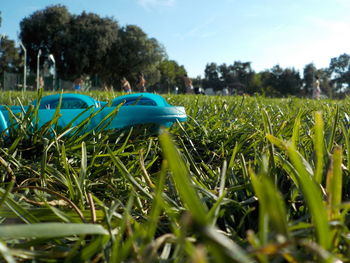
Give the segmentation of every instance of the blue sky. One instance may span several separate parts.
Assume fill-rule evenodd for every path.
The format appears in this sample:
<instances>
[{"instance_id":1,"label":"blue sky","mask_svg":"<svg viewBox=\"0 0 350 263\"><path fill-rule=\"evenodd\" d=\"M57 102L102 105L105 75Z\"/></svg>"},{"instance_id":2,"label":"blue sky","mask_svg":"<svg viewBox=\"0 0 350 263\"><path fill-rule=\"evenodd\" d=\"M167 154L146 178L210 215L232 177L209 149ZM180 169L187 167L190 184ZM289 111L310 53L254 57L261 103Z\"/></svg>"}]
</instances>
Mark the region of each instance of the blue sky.
<instances>
[{"instance_id":1,"label":"blue sky","mask_svg":"<svg viewBox=\"0 0 350 263\"><path fill-rule=\"evenodd\" d=\"M318 68L327 67L332 57L337 57L344 53L350 54L350 0L63 0L59 1L51 0L1 0L2 24L0 34L4 34L16 40L19 32L19 24L22 19L37 10L45 8L49 5L60 4L66 5L71 14L79 14L83 11L96 13L103 17L113 17L122 26L129 24L139 25L150 37L156 38L165 48L169 57L185 67L191 77L204 76L205 65L210 62L231 64L235 61L251 61L253 70L258 71L270 68L277 64L283 67L293 67L301 71L306 64L313 62Z\"/></svg>"}]
</instances>

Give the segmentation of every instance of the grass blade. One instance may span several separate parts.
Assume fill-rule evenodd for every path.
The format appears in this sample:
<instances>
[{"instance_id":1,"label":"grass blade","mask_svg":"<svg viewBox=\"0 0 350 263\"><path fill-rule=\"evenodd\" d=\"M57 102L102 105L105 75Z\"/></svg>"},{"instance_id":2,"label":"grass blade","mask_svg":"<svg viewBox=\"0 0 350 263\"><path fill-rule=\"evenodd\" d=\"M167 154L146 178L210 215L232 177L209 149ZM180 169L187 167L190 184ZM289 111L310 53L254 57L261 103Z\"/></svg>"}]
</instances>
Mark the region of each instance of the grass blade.
<instances>
[{"instance_id":1,"label":"grass blade","mask_svg":"<svg viewBox=\"0 0 350 263\"><path fill-rule=\"evenodd\" d=\"M316 112L315 115L315 125L314 130L315 128L314 141L314 147L316 155L316 166L314 175L315 177L315 181L319 184L321 184L323 179L323 175L324 157L324 125L322 117L322 115L320 112Z\"/></svg>"},{"instance_id":2,"label":"grass blade","mask_svg":"<svg viewBox=\"0 0 350 263\"><path fill-rule=\"evenodd\" d=\"M257 177L251 169L250 171L250 175L253 186L256 194L259 200L260 209L264 212L258 215L263 217L268 216L269 221L271 221L271 224L276 232L285 236L288 237L289 235L287 220L286 215L286 209L281 195L272 182L270 178L266 175L262 175ZM266 231L263 229L259 229L259 231Z\"/></svg>"},{"instance_id":3,"label":"grass blade","mask_svg":"<svg viewBox=\"0 0 350 263\"><path fill-rule=\"evenodd\" d=\"M8 263L16 263L16 261L12 255L11 251L4 243L0 241L0 253L6 261Z\"/></svg>"},{"instance_id":4,"label":"grass blade","mask_svg":"<svg viewBox=\"0 0 350 263\"><path fill-rule=\"evenodd\" d=\"M320 189L307 171L299 155L293 145L287 145L287 151L292 163L296 169L298 173L299 184L302 192L307 204L310 211L311 217L314 224L318 242L320 246L327 250L330 248L330 242L329 238L330 234L330 231L328 223L326 210L322 199L322 195Z\"/></svg>"},{"instance_id":5,"label":"grass blade","mask_svg":"<svg viewBox=\"0 0 350 263\"><path fill-rule=\"evenodd\" d=\"M329 241L330 232L326 210L323 202L320 188L314 180L309 171L309 166L304 159L301 154L297 151L292 143L285 143L271 135L267 135L267 137L272 143L277 142L275 145L286 151L297 173L296 177L299 183L299 186L308 206L313 223L315 227L316 234L318 242L325 250L329 249L330 245L330 239Z\"/></svg>"},{"instance_id":6,"label":"grass blade","mask_svg":"<svg viewBox=\"0 0 350 263\"><path fill-rule=\"evenodd\" d=\"M335 115L334 118L334 122L333 122L331 135L329 140L327 149L329 153L331 152L334 142L335 132L336 134L336 129L339 119L339 107L340 106L336 105Z\"/></svg>"},{"instance_id":7,"label":"grass blade","mask_svg":"<svg viewBox=\"0 0 350 263\"><path fill-rule=\"evenodd\" d=\"M108 231L100 225L96 224L79 224L71 223L67 224L59 223L36 223L38 224L20 225L6 225L0 226L0 237L3 239L29 238L54 238L71 236L78 235L84 235L88 234L93 235L109 235Z\"/></svg>"},{"instance_id":8,"label":"grass blade","mask_svg":"<svg viewBox=\"0 0 350 263\"><path fill-rule=\"evenodd\" d=\"M331 167L330 168L327 175L327 183L326 187L328 198L328 203L330 207L331 215L330 219L336 219L339 217L340 213L340 207L342 199L342 148L340 147L336 147L333 154L332 159Z\"/></svg>"},{"instance_id":9,"label":"grass blade","mask_svg":"<svg viewBox=\"0 0 350 263\"><path fill-rule=\"evenodd\" d=\"M300 122L302 113L303 112L299 111L296 118L294 122L292 138L292 143L297 147L299 139L300 129L301 124Z\"/></svg>"},{"instance_id":10,"label":"grass blade","mask_svg":"<svg viewBox=\"0 0 350 263\"><path fill-rule=\"evenodd\" d=\"M170 135L165 132L159 136L163 152L165 158L168 162L170 170L172 171L172 175L175 182L176 188L183 202L187 208L192 214L197 223L204 224L206 223L206 210L202 204L199 197L196 192L189 178L189 172L187 167L181 157L178 151L171 140Z\"/></svg>"}]
</instances>

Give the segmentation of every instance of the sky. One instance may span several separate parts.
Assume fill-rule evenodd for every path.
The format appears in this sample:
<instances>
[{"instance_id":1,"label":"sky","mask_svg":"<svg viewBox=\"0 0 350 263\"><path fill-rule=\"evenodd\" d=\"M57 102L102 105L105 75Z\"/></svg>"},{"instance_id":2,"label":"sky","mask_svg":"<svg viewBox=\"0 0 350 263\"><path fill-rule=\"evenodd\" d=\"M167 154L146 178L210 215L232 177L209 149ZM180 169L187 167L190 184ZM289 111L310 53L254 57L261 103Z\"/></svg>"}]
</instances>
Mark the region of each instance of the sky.
<instances>
[{"instance_id":1,"label":"sky","mask_svg":"<svg viewBox=\"0 0 350 263\"><path fill-rule=\"evenodd\" d=\"M150 37L155 38L164 46L169 58L184 66L190 77L204 76L205 65L213 62L219 65L224 63L233 65L234 61L251 62L252 70L259 71L269 69L278 64L283 68L293 67L301 72L306 64L314 63L317 68L329 67L330 59L345 53L350 54L350 0L60 0L1 0L0 8L2 19L0 34L7 35L10 39L18 40L20 21L34 12L51 5L61 4L66 6L71 14L79 14L83 11L95 13L102 17L112 17L118 22L119 26L132 25L137 25Z\"/></svg>"}]
</instances>

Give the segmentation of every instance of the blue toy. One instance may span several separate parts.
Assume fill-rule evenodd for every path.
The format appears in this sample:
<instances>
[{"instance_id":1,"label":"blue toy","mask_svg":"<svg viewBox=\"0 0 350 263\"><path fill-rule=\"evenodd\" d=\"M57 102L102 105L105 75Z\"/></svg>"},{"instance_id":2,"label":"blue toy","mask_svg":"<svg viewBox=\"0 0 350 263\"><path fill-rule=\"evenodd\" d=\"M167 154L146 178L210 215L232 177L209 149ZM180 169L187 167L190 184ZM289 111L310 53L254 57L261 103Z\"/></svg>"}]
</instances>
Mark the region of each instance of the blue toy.
<instances>
[{"instance_id":1,"label":"blue toy","mask_svg":"<svg viewBox=\"0 0 350 263\"><path fill-rule=\"evenodd\" d=\"M101 121L110 115L115 111L116 115L111 118L111 121L105 129L119 129L140 124L154 124L158 127L169 127L177 120L182 122L187 120L187 116L184 107L178 106L173 106L167 103L165 99L159 95L148 93L139 93L120 96L114 99L110 106L105 102L98 101L89 96L81 94L73 94L66 93L62 94L49 95L41 98L39 106L37 100L32 103L35 108L38 105L38 120L36 120L39 128L52 120L55 115L56 109L60 102L61 96L62 98L59 112L60 116L57 122L57 126L64 127L71 123L72 127L79 125L83 121L91 116L93 116L89 122L85 127L87 131L95 129ZM0 106L0 133L9 128L11 115L5 106ZM22 107L18 106L13 106L8 108L15 114L28 111L29 106Z\"/></svg>"}]
</instances>

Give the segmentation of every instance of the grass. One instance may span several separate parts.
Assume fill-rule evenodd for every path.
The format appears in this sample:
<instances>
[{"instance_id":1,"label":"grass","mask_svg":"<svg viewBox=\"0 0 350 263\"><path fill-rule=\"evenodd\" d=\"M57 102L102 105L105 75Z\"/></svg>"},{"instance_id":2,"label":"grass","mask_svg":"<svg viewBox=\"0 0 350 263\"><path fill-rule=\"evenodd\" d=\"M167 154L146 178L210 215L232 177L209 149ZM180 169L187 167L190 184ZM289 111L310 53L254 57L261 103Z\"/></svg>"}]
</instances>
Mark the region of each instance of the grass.
<instances>
[{"instance_id":1,"label":"grass","mask_svg":"<svg viewBox=\"0 0 350 263\"><path fill-rule=\"evenodd\" d=\"M53 136L47 126L33 132L29 124L35 113L19 116L20 128L10 130L10 139L0 141L0 221L0 254L5 262L349 262L350 245L349 234L349 130L349 101L313 100L293 98L275 99L260 97L215 97L188 95L165 95L170 104L185 106L190 119L185 123L178 123L157 137L145 126L118 131L99 131L66 136L68 127L58 130ZM2 92L0 98L1 104L27 104L36 97L36 93L20 93ZM93 92L88 94L99 100L108 100L118 95L105 92ZM83 130L83 125L75 129Z\"/></svg>"}]
</instances>

